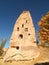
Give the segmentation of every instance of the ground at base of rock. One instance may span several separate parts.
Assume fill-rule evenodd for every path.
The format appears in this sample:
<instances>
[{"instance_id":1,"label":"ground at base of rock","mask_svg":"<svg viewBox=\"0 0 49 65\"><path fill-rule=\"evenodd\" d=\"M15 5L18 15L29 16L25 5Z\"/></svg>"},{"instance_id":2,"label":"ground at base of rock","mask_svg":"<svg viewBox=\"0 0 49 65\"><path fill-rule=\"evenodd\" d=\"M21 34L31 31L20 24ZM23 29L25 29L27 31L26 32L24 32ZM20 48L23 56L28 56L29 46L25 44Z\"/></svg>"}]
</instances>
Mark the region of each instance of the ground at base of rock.
<instances>
[{"instance_id":1,"label":"ground at base of rock","mask_svg":"<svg viewBox=\"0 0 49 65\"><path fill-rule=\"evenodd\" d=\"M40 47L42 46L38 47L40 48L40 53L41 53L39 57L35 59L28 61L15 61L3 62L2 58L1 60L0 58L0 65L33 65L37 63L42 63L49 62L49 46L48 48L44 47Z\"/></svg>"}]
</instances>

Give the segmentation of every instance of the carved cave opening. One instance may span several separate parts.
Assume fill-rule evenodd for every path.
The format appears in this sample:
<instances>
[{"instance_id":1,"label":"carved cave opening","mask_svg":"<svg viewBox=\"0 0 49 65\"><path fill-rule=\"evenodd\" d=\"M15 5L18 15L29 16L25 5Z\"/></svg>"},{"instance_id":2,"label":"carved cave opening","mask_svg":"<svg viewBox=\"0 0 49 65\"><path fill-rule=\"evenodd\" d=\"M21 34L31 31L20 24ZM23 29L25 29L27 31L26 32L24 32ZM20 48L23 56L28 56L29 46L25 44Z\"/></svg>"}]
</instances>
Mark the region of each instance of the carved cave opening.
<instances>
[{"instance_id":1,"label":"carved cave opening","mask_svg":"<svg viewBox=\"0 0 49 65\"><path fill-rule=\"evenodd\" d=\"M19 27L17 27L17 31L19 31Z\"/></svg>"},{"instance_id":2,"label":"carved cave opening","mask_svg":"<svg viewBox=\"0 0 49 65\"><path fill-rule=\"evenodd\" d=\"M21 34L19 34L19 38L23 39L23 35Z\"/></svg>"}]
</instances>

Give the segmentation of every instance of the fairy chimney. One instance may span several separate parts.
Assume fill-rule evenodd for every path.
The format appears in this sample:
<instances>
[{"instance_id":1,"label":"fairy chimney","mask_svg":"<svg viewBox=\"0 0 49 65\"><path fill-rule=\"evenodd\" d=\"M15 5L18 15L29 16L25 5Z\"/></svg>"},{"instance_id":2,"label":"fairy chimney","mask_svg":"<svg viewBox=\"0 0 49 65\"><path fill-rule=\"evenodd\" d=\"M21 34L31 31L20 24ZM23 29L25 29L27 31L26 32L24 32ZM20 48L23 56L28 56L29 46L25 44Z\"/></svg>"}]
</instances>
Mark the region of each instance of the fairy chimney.
<instances>
[{"instance_id":1,"label":"fairy chimney","mask_svg":"<svg viewBox=\"0 0 49 65\"><path fill-rule=\"evenodd\" d=\"M37 43L36 43L35 30L32 19L29 11L24 11L18 18L16 21L15 25L14 25L14 28L10 39L10 47L6 55L5 55L4 60L10 60L10 56L12 59L15 59L15 60L29 60L35 58L39 56L39 50L38 50ZM12 54L14 54L12 55ZM11 57L12 56L12 57ZM7 59L8 58L8 59Z\"/></svg>"}]
</instances>

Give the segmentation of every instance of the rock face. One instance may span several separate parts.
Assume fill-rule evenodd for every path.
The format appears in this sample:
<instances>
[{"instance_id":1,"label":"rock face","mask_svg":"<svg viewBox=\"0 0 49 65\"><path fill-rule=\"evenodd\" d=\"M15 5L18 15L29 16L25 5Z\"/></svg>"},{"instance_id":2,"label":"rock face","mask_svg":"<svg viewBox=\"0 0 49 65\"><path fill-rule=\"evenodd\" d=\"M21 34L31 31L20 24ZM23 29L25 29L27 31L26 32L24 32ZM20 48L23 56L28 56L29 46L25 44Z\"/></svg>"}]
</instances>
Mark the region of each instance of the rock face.
<instances>
[{"instance_id":1,"label":"rock face","mask_svg":"<svg viewBox=\"0 0 49 65\"><path fill-rule=\"evenodd\" d=\"M14 26L14 27L10 40L10 47L7 52L3 59L4 61L13 60L28 60L36 58L39 56L39 51L36 43L35 30L31 16L29 11L24 11L18 18Z\"/></svg>"}]
</instances>

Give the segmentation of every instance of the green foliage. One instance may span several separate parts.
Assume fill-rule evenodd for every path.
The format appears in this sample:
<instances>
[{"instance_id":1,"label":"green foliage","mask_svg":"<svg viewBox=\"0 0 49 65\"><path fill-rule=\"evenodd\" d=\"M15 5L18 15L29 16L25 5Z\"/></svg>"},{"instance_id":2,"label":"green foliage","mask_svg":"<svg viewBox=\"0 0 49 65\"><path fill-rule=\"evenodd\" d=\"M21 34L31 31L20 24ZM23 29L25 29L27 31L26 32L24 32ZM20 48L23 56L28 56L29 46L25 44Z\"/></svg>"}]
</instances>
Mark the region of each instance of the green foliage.
<instances>
[{"instance_id":1,"label":"green foliage","mask_svg":"<svg viewBox=\"0 0 49 65\"><path fill-rule=\"evenodd\" d=\"M5 37L4 40L3 38L0 44L0 57L2 55L4 51L3 52L3 48L5 45L6 41Z\"/></svg>"},{"instance_id":2,"label":"green foliage","mask_svg":"<svg viewBox=\"0 0 49 65\"><path fill-rule=\"evenodd\" d=\"M37 45L39 43L37 39Z\"/></svg>"},{"instance_id":3,"label":"green foliage","mask_svg":"<svg viewBox=\"0 0 49 65\"><path fill-rule=\"evenodd\" d=\"M3 40L2 38L2 41L0 45L0 49L2 49L5 45L6 41L5 37Z\"/></svg>"}]
</instances>

